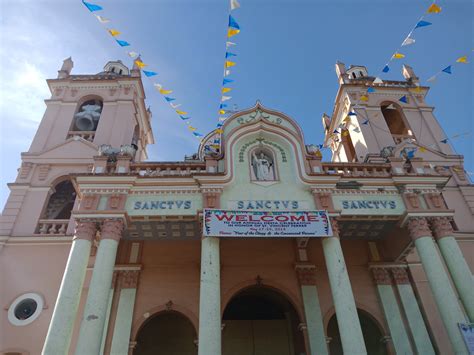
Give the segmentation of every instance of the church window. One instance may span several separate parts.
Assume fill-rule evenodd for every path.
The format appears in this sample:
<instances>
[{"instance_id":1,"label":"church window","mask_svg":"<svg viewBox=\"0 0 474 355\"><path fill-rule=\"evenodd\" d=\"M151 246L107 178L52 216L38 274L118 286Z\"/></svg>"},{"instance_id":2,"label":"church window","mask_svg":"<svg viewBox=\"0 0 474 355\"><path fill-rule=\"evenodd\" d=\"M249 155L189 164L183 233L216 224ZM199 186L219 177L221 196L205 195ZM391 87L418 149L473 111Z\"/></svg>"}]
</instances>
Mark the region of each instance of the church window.
<instances>
[{"instance_id":1,"label":"church window","mask_svg":"<svg viewBox=\"0 0 474 355\"><path fill-rule=\"evenodd\" d=\"M356 77L356 73L354 72L353 71L352 75L355 80Z\"/></svg>"},{"instance_id":2,"label":"church window","mask_svg":"<svg viewBox=\"0 0 474 355\"><path fill-rule=\"evenodd\" d=\"M39 316L43 309L44 301L41 295L34 293L27 293L17 297L11 304L8 310L8 319L10 323L16 326L24 326L29 324L33 322Z\"/></svg>"},{"instance_id":3,"label":"church window","mask_svg":"<svg viewBox=\"0 0 474 355\"><path fill-rule=\"evenodd\" d=\"M392 136L397 144L407 138L411 137L412 133L400 109L393 103L386 103L381 105L381 110L389 130Z\"/></svg>"},{"instance_id":4,"label":"church window","mask_svg":"<svg viewBox=\"0 0 474 355\"><path fill-rule=\"evenodd\" d=\"M272 149L260 146L250 151L250 155L249 159L250 165L250 170L251 180L256 181L273 181L277 180L277 173L275 161L275 155Z\"/></svg>"},{"instance_id":5,"label":"church window","mask_svg":"<svg viewBox=\"0 0 474 355\"><path fill-rule=\"evenodd\" d=\"M101 114L103 106L103 102L99 99L90 99L81 104L77 112L74 116L73 127L72 131L96 131Z\"/></svg>"},{"instance_id":6,"label":"church window","mask_svg":"<svg viewBox=\"0 0 474 355\"><path fill-rule=\"evenodd\" d=\"M61 219L65 220L70 218L76 197L76 193L71 181L67 180L60 183L55 187L55 191L50 197L47 205L45 210L43 214L43 219Z\"/></svg>"}]
</instances>

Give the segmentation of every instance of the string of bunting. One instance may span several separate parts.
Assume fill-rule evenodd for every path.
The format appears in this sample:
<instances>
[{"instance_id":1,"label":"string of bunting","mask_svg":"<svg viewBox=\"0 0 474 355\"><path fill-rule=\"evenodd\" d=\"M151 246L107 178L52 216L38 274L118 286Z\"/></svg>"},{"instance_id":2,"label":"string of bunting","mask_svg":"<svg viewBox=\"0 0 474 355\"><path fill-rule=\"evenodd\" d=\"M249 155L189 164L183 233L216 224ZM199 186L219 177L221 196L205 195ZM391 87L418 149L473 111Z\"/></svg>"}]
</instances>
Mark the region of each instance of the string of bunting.
<instances>
[{"instance_id":1,"label":"string of bunting","mask_svg":"<svg viewBox=\"0 0 474 355\"><path fill-rule=\"evenodd\" d=\"M232 70L230 69L236 65L235 58L237 55L232 48L237 44L234 41L233 37L240 33L240 26L232 15L233 11L240 8L240 3L236 0L230 0L230 6L228 18L228 22L225 47L224 70L221 91L221 97L218 110L218 121L214 132L218 134L218 138L215 138L210 147L217 150L220 149L221 137L223 131L222 127L224 122L229 116L225 116L230 113L229 102L233 97L228 94L234 89L228 85L234 82L230 77Z\"/></svg>"},{"instance_id":2,"label":"string of bunting","mask_svg":"<svg viewBox=\"0 0 474 355\"><path fill-rule=\"evenodd\" d=\"M103 16L96 14L95 12L104 10L102 6L81 0L82 2L87 9L92 13L101 24L105 26L106 31L110 34L118 45L122 48L127 48L126 53L128 56L134 60L134 65L141 70L144 75L152 81L154 87L158 93L160 93L169 106L174 110L182 122L186 124L188 130L198 139L202 139L203 135L197 131L197 128L191 123L192 119L189 115L187 111L185 111L181 108L182 104L177 102L177 99L172 94L173 90L166 88L160 83L155 80L158 73L147 68L150 66L143 61L138 51L130 51L131 44L127 41L117 38L123 33L115 29L109 28L109 24L111 20Z\"/></svg>"},{"instance_id":3,"label":"string of bunting","mask_svg":"<svg viewBox=\"0 0 474 355\"><path fill-rule=\"evenodd\" d=\"M433 85L436 81L438 76L442 74L449 74L449 75L453 74L453 69L456 65L463 64L467 64L469 63L468 59L468 55L464 55L458 58L457 58L455 62L445 67L427 79L427 82L431 82Z\"/></svg>"}]
</instances>

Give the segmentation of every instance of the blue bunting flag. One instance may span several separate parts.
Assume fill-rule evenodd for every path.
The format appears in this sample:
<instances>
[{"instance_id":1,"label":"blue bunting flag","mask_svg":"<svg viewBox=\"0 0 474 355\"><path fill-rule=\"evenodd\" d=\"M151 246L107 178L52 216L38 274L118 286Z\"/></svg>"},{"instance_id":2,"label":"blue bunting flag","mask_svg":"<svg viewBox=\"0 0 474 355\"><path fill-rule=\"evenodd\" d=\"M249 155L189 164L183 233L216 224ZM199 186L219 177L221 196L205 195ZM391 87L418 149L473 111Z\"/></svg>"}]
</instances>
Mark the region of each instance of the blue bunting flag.
<instances>
[{"instance_id":1,"label":"blue bunting flag","mask_svg":"<svg viewBox=\"0 0 474 355\"><path fill-rule=\"evenodd\" d=\"M130 46L130 43L127 42L123 40L117 40L116 38L116 42L122 47Z\"/></svg>"},{"instance_id":2,"label":"blue bunting flag","mask_svg":"<svg viewBox=\"0 0 474 355\"><path fill-rule=\"evenodd\" d=\"M451 65L447 67L442 70L442 72L444 72L448 74L452 74L452 67Z\"/></svg>"},{"instance_id":3,"label":"blue bunting flag","mask_svg":"<svg viewBox=\"0 0 474 355\"><path fill-rule=\"evenodd\" d=\"M238 24L235 20L230 14L229 17L229 22L228 26L236 29L240 29L239 25Z\"/></svg>"},{"instance_id":4,"label":"blue bunting flag","mask_svg":"<svg viewBox=\"0 0 474 355\"><path fill-rule=\"evenodd\" d=\"M432 23L425 21L421 20L423 21L420 21L416 24L415 29L422 27L425 27L431 25Z\"/></svg>"},{"instance_id":5,"label":"blue bunting flag","mask_svg":"<svg viewBox=\"0 0 474 355\"><path fill-rule=\"evenodd\" d=\"M143 74L144 72L145 76L150 77L157 75L158 73L151 71L147 71L143 70Z\"/></svg>"},{"instance_id":6,"label":"blue bunting flag","mask_svg":"<svg viewBox=\"0 0 474 355\"><path fill-rule=\"evenodd\" d=\"M82 1L85 6L92 12L102 10L103 8L101 6L94 4L83 1Z\"/></svg>"}]
</instances>

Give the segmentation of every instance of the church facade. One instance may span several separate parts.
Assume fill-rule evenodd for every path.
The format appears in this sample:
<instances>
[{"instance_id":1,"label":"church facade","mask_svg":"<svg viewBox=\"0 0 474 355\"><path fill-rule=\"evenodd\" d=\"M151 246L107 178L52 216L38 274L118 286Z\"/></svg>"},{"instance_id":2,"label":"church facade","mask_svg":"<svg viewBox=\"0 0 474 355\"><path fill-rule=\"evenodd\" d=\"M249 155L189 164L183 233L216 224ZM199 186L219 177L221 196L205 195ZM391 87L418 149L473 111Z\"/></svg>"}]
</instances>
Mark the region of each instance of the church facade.
<instances>
[{"instance_id":1,"label":"church facade","mask_svg":"<svg viewBox=\"0 0 474 355\"><path fill-rule=\"evenodd\" d=\"M0 242L0 300L3 308L0 323L0 353L9 355L104 354L295 355L316 354L469 354L462 330L474 321L474 188L463 170L463 158L442 142L444 134L425 98L429 88L420 85L411 67L403 67L404 81L373 82L365 67L335 64L339 85L332 116L322 115L325 143L332 151L332 160L324 163L318 147L305 143L303 133L295 120L258 102L254 107L235 113L223 123L222 134L211 132L203 139L196 154L178 162L149 162L146 147L155 142L139 68L129 69L119 61L107 63L102 73L87 75L72 75L73 61L67 58L55 79L47 80L52 96L46 100L46 111L28 152L22 153L22 163L1 217ZM284 226L293 221L300 227L305 217L312 221L311 212L325 217L327 234L283 235ZM247 234L208 234L207 214L239 219ZM257 229L253 223L255 216L264 222ZM369 85L376 91L366 95Z\"/></svg>"}]
</instances>

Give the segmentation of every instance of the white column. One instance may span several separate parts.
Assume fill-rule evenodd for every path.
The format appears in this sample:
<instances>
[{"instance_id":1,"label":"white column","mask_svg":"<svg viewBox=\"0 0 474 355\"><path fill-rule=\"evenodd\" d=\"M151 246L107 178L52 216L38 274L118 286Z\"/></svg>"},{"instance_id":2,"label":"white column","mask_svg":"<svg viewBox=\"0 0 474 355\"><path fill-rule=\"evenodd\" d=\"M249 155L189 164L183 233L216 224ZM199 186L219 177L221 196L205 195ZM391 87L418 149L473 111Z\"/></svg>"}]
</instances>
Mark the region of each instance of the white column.
<instances>
[{"instance_id":1,"label":"white column","mask_svg":"<svg viewBox=\"0 0 474 355\"><path fill-rule=\"evenodd\" d=\"M456 295L453 289L433 239L426 218L410 218L408 224L410 235L414 242L422 264L428 279L429 284L442 319L452 345L453 349L456 354L469 354L461 334L458 328L458 323L462 323L466 322L466 318L460 306Z\"/></svg>"},{"instance_id":2,"label":"white column","mask_svg":"<svg viewBox=\"0 0 474 355\"><path fill-rule=\"evenodd\" d=\"M114 329L111 348L111 354L116 355L128 355L129 351L131 328L132 328L133 314L139 274L139 270L125 270L120 272L120 282L121 286L120 295Z\"/></svg>"},{"instance_id":3,"label":"white column","mask_svg":"<svg viewBox=\"0 0 474 355\"><path fill-rule=\"evenodd\" d=\"M118 219L116 220L105 220L102 225L101 232L101 239L98 250L92 276L83 316L81 323L76 351L76 355L93 354L99 354L100 350L106 316L110 290L114 268L118 244L123 228L123 221Z\"/></svg>"},{"instance_id":4,"label":"white column","mask_svg":"<svg viewBox=\"0 0 474 355\"><path fill-rule=\"evenodd\" d=\"M454 233L449 218L445 217L431 218L434 234L438 243L439 248L451 275L452 279L461 299L467 314L472 322L474 322L474 278L466 261L453 234Z\"/></svg>"},{"instance_id":5,"label":"white column","mask_svg":"<svg viewBox=\"0 0 474 355\"><path fill-rule=\"evenodd\" d=\"M386 320L388 325L395 350L397 354L413 354L408 335L401 314L399 306L397 301L388 270L381 267L373 267L372 271L384 312Z\"/></svg>"},{"instance_id":6,"label":"white column","mask_svg":"<svg viewBox=\"0 0 474 355\"><path fill-rule=\"evenodd\" d=\"M333 219L333 229L334 237L323 238L322 242L326 263L336 314L343 350L345 354L361 355L367 353L359 320L352 290L338 234L337 222Z\"/></svg>"},{"instance_id":7,"label":"white column","mask_svg":"<svg viewBox=\"0 0 474 355\"><path fill-rule=\"evenodd\" d=\"M323 322L320 307L316 284L315 266L307 264L297 264L296 270L300 285L303 300L307 332L310 348L310 354L313 355L318 354L327 355L328 351Z\"/></svg>"},{"instance_id":8,"label":"white column","mask_svg":"<svg viewBox=\"0 0 474 355\"><path fill-rule=\"evenodd\" d=\"M43 355L68 354L72 333L82 290L91 248L91 240L95 237L96 231L96 223L89 221L77 221L76 228L68 259L49 327L42 352Z\"/></svg>"},{"instance_id":9,"label":"white column","mask_svg":"<svg viewBox=\"0 0 474 355\"><path fill-rule=\"evenodd\" d=\"M406 271L405 268L399 267L391 268L391 270L400 298L412 335L414 341L414 345L417 354L430 355L436 355L424 321Z\"/></svg>"},{"instance_id":10,"label":"white column","mask_svg":"<svg viewBox=\"0 0 474 355\"><path fill-rule=\"evenodd\" d=\"M220 281L220 262L219 239L214 237L204 237L201 243L201 269L199 311L199 332L198 355L221 355L221 342Z\"/></svg>"},{"instance_id":11,"label":"white column","mask_svg":"<svg viewBox=\"0 0 474 355\"><path fill-rule=\"evenodd\" d=\"M113 287L114 286L114 282L112 282L112 287L110 290L108 303L104 326L99 355L103 355L104 354L105 346L108 330L109 323L110 319L111 311L113 300L114 293L115 291Z\"/></svg>"}]
</instances>

